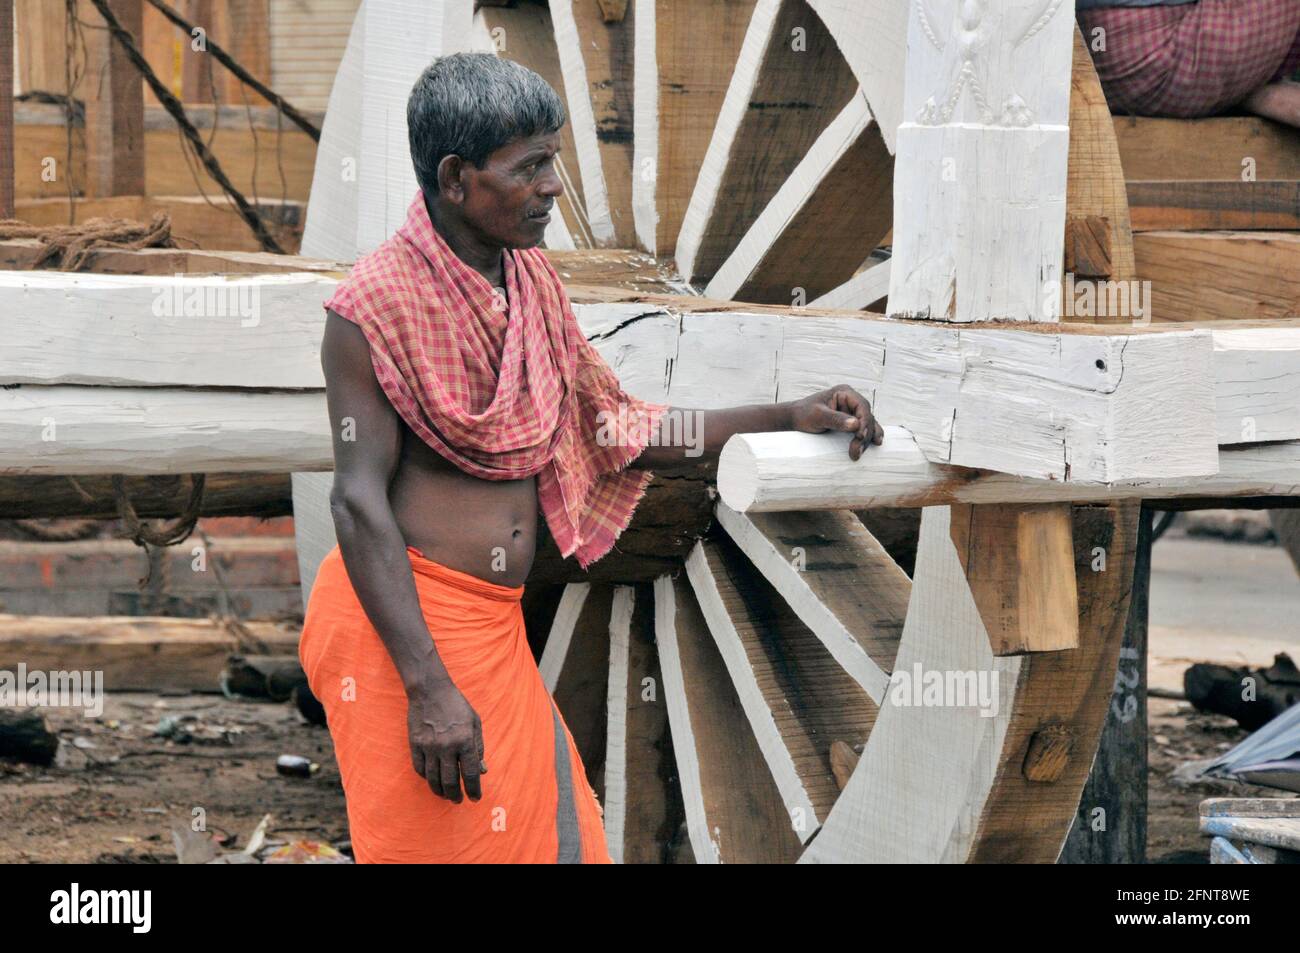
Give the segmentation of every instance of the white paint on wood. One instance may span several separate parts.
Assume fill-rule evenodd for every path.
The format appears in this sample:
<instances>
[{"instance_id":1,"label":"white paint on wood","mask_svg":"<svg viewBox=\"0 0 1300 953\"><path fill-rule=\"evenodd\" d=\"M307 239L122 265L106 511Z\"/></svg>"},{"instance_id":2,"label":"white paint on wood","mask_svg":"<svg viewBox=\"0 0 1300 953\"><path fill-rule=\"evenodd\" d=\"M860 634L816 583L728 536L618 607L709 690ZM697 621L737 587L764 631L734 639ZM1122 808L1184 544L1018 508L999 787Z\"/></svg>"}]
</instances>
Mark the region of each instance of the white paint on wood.
<instances>
[{"instance_id":1,"label":"white paint on wood","mask_svg":"<svg viewBox=\"0 0 1300 953\"><path fill-rule=\"evenodd\" d=\"M864 93L890 153L895 154L897 129L902 118L909 4L906 0L808 0L810 6L821 18L839 46Z\"/></svg>"},{"instance_id":2,"label":"white paint on wood","mask_svg":"<svg viewBox=\"0 0 1300 953\"><path fill-rule=\"evenodd\" d=\"M785 553L746 516L720 502L715 511L719 522L759 571L776 590L800 619L822 642L835 660L867 693L878 706L889 684L889 675L870 656L857 638L835 614L833 610L819 599L807 583L807 572L816 572L815 568L796 568Z\"/></svg>"},{"instance_id":3,"label":"white paint on wood","mask_svg":"<svg viewBox=\"0 0 1300 953\"><path fill-rule=\"evenodd\" d=\"M871 265L843 284L809 303L810 307L853 310L861 310L888 296L891 270L891 260L885 260Z\"/></svg>"},{"instance_id":4,"label":"white paint on wood","mask_svg":"<svg viewBox=\"0 0 1300 953\"><path fill-rule=\"evenodd\" d=\"M323 384L319 358L324 316L322 305L338 284L333 279L305 274L152 277L34 272L0 272L0 292L8 341L0 360L0 378L6 383L196 386L318 388Z\"/></svg>"},{"instance_id":5,"label":"white paint on wood","mask_svg":"<svg viewBox=\"0 0 1300 953\"><path fill-rule=\"evenodd\" d=\"M657 193L659 138L659 81L656 40L656 0L634 0L634 31L633 150L632 199L635 234L641 247L652 254L656 254L656 233L658 222Z\"/></svg>"},{"instance_id":6,"label":"white paint on wood","mask_svg":"<svg viewBox=\"0 0 1300 953\"><path fill-rule=\"evenodd\" d=\"M738 132L750 106L782 0L758 0L737 58L732 78L726 93L682 223L676 245L676 262L679 273L689 282L694 278L695 260L704 234L719 198L719 191Z\"/></svg>"},{"instance_id":7,"label":"white paint on wood","mask_svg":"<svg viewBox=\"0 0 1300 953\"><path fill-rule=\"evenodd\" d=\"M969 853L982 809L991 787L1012 709L1020 658L993 658L985 629L949 534L949 507L929 507L924 510L914 581L895 673L914 681L927 673L972 673L987 686L984 700L945 696L941 705L906 705L901 681L889 691L858 764L818 835L801 857L799 863L916 863L963 862Z\"/></svg>"},{"instance_id":8,"label":"white paint on wood","mask_svg":"<svg viewBox=\"0 0 1300 953\"><path fill-rule=\"evenodd\" d=\"M551 0L549 6L565 91L565 95L577 156L573 158L579 170L590 231L595 244L602 246L612 245L615 240L613 225L599 147L587 73L572 7L572 0Z\"/></svg>"},{"instance_id":9,"label":"white paint on wood","mask_svg":"<svg viewBox=\"0 0 1300 953\"><path fill-rule=\"evenodd\" d=\"M323 392L278 392L24 385L0 390L0 471L9 474L152 474L214 472L278 472L325 469L331 466L329 422Z\"/></svg>"},{"instance_id":10,"label":"white paint on wood","mask_svg":"<svg viewBox=\"0 0 1300 953\"><path fill-rule=\"evenodd\" d=\"M630 586L616 586L614 592L609 627L610 649L607 691L607 730L606 735L604 824L608 850L615 863L622 863L629 792L627 786L627 719L628 709L633 700L629 696L630 629L635 597L634 588Z\"/></svg>"},{"instance_id":11,"label":"white paint on wood","mask_svg":"<svg viewBox=\"0 0 1300 953\"><path fill-rule=\"evenodd\" d=\"M1072 483L1102 483L1141 479L1165 480L1210 475L1216 464L1216 442L1250 442L1244 418L1255 416L1254 441L1300 438L1300 415L1283 384L1300 374L1296 332L1285 329L1162 331L1122 328L1108 334L1064 325L1052 332L900 322L864 314L671 311L660 304L614 303L575 306L578 322L631 394L695 409L799 399L838 381L851 384L867 396L881 422L908 428L928 461ZM179 387L322 388L318 343L324 320L323 303L336 284L332 278L296 274L186 279L12 272L0 275L0 307L10 316L14 343L0 354L0 382ZM258 293L255 321L243 317L155 315L154 305L181 290L223 291L235 312L245 291Z\"/></svg>"},{"instance_id":12,"label":"white paint on wood","mask_svg":"<svg viewBox=\"0 0 1300 953\"><path fill-rule=\"evenodd\" d=\"M734 297L806 203L816 194L823 180L850 147L863 135L877 135L866 98L860 90L818 138L707 285L704 293L706 297L724 300Z\"/></svg>"},{"instance_id":13,"label":"white paint on wood","mask_svg":"<svg viewBox=\"0 0 1300 953\"><path fill-rule=\"evenodd\" d=\"M678 647L676 624L676 599L671 576L665 575L656 579L654 586L655 608L655 636L677 770L682 793L688 832L696 863L720 863L719 848L710 831L705 806L699 759L691 724L685 679Z\"/></svg>"},{"instance_id":14,"label":"white paint on wood","mask_svg":"<svg viewBox=\"0 0 1300 953\"><path fill-rule=\"evenodd\" d=\"M719 591L701 542L697 542L686 560L687 573L704 617L726 666L735 690L766 762L791 818L820 819L800 776L799 770L784 743L778 727L749 662L742 642ZM791 825L803 843L816 831L816 825L801 825L806 828L800 831L792 820Z\"/></svg>"},{"instance_id":15,"label":"white paint on wood","mask_svg":"<svg viewBox=\"0 0 1300 953\"><path fill-rule=\"evenodd\" d=\"M304 255L350 261L376 248L399 227L418 188L409 152L405 107L413 84L423 70L439 55L470 47L473 7L469 0L365 0L357 14L330 100L320 140L302 247Z\"/></svg>"},{"instance_id":16,"label":"white paint on wood","mask_svg":"<svg viewBox=\"0 0 1300 953\"><path fill-rule=\"evenodd\" d=\"M1300 438L1300 328L1217 330L1213 331L1217 438L1220 444L1253 443L1259 441L1292 440Z\"/></svg>"},{"instance_id":17,"label":"white paint on wood","mask_svg":"<svg viewBox=\"0 0 1300 953\"><path fill-rule=\"evenodd\" d=\"M539 665L539 670L547 690L553 693L557 686L571 643L574 630L580 617L591 587L590 583L574 583L566 585L555 612Z\"/></svg>"},{"instance_id":18,"label":"white paint on wood","mask_svg":"<svg viewBox=\"0 0 1300 953\"><path fill-rule=\"evenodd\" d=\"M1008 0L996 5L983 0L910 4L903 120L898 130L894 217L896 223L889 300L892 314L961 322L993 320L1059 321L1066 189L1073 5L1069 0Z\"/></svg>"},{"instance_id":19,"label":"white paint on wood","mask_svg":"<svg viewBox=\"0 0 1300 953\"><path fill-rule=\"evenodd\" d=\"M886 426L884 443L869 448L857 462L847 455L851 435L839 433L813 434L781 432L734 435L723 448L718 467L718 489L721 500L738 512L773 512L799 510L922 506L949 503L1002 503L1093 502L1120 499L1238 496L1300 496L1300 441L1219 448L1216 473L1204 476L1133 480L1090 484L1028 479L934 464L927 461L913 436L905 428Z\"/></svg>"}]
</instances>

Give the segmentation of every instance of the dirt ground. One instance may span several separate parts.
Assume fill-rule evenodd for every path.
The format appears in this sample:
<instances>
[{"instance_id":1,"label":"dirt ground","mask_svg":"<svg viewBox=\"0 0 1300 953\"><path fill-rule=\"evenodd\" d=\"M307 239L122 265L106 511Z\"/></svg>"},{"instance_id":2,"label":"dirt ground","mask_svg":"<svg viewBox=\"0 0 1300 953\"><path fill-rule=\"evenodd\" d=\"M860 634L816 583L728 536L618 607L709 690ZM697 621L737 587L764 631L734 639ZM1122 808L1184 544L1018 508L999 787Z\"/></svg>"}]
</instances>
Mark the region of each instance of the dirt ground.
<instances>
[{"instance_id":1,"label":"dirt ground","mask_svg":"<svg viewBox=\"0 0 1300 953\"><path fill-rule=\"evenodd\" d=\"M272 816L267 832L269 846L300 840L322 841L348 854L345 803L327 731L307 724L290 705L228 699L215 695L164 696L134 693L109 695L101 718L87 719L74 709L49 710L48 718L62 740L59 763L49 769L0 761L0 863L175 863L171 826L189 829L196 807L204 811L207 829L223 839L222 849L241 850L265 813ZM1229 718L1195 713L1184 702L1150 698L1149 862L1158 863L1206 863L1209 843L1197 832L1197 805L1210 796L1278 796L1279 792L1218 781L1181 785L1171 775L1181 762L1213 757L1246 736ZM276 772L276 758L282 754L297 754L321 765L310 778L284 777ZM193 738L184 744L152 734L163 718L176 718Z\"/></svg>"},{"instance_id":2,"label":"dirt ground","mask_svg":"<svg viewBox=\"0 0 1300 953\"><path fill-rule=\"evenodd\" d=\"M142 693L107 694L103 715L89 720L77 709L46 709L48 722L60 734L60 756L55 766L42 768L0 759L0 863L175 863L172 825L189 832L197 808L209 831L222 840L222 849L242 850L264 814L272 815L267 828L268 847L303 840L322 841L348 853L345 804L327 730L309 724L288 704L233 700L206 694L170 696ZM321 766L308 778L280 776L275 763L280 754L300 755ZM155 736L154 729L170 717L192 738L187 742Z\"/></svg>"}]
</instances>

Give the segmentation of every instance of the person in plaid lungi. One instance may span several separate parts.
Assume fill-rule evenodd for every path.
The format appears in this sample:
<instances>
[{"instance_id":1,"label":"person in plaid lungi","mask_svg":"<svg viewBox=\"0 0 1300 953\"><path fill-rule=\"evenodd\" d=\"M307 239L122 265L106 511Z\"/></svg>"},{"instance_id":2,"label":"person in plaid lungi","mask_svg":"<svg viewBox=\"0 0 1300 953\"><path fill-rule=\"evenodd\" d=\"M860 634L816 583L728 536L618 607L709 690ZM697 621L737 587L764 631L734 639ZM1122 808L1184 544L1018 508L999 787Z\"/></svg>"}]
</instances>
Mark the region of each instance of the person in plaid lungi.
<instances>
[{"instance_id":1,"label":"person in plaid lungi","mask_svg":"<svg viewBox=\"0 0 1300 953\"><path fill-rule=\"evenodd\" d=\"M1140 115L1191 118L1211 116L1235 107L1300 127L1300 84L1295 81L1300 64L1300 0L1077 0L1078 18L1112 112Z\"/></svg>"}]
</instances>

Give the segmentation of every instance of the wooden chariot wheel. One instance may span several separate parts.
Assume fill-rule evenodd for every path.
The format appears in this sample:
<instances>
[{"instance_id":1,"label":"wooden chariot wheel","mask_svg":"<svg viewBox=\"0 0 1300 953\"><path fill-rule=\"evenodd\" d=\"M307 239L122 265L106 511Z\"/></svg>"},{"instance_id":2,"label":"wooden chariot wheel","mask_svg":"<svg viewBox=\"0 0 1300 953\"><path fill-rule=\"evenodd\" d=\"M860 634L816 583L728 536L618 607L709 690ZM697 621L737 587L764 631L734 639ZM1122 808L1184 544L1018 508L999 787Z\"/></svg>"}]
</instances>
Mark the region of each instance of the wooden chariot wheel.
<instances>
[{"instance_id":1,"label":"wooden chariot wheel","mask_svg":"<svg viewBox=\"0 0 1300 953\"><path fill-rule=\"evenodd\" d=\"M995 656L990 645L986 600L963 566L978 531L968 506L930 506L910 511L737 513L716 500L705 473L660 473L617 549L586 576L544 550L529 581L527 613L543 676L565 714L602 804L611 854L624 862L1055 861L1076 817L1091 818L1080 798L1110 706L1133 572L1137 503L1070 507L1080 644L1072 650ZM817 354L790 355L761 319L710 322L718 301L883 311L889 287L895 136L903 111L904 51L913 4L819 0L563 0L470 4L470 0L364 0L338 74L320 144L303 254L348 261L392 233L414 188L401 116L412 80L434 55L459 49L495 50L536 70L563 95L569 111L561 163L566 190L546 242L584 320L629 391L682 406L716 406L797 397L836 382L817 378ZM1128 212L1110 116L1086 50L1077 34L1070 106L1067 260L1104 246L1112 277L1134 274ZM329 474L296 474L295 503L304 585L333 539L325 497ZM710 351L709 374L675 374L661 351L662 323L635 321L657 308L674 337ZM794 363L777 374L771 354Z\"/></svg>"}]
</instances>

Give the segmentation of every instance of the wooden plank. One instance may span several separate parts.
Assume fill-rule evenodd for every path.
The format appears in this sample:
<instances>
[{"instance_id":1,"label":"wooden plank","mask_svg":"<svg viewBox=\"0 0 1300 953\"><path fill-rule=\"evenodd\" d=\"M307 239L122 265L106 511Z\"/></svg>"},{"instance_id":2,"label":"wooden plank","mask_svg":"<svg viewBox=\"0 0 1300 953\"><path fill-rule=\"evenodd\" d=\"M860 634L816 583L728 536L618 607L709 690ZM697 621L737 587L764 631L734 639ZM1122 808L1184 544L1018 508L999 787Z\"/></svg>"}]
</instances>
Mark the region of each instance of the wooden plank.
<instances>
[{"instance_id":1,"label":"wooden plank","mask_svg":"<svg viewBox=\"0 0 1300 953\"><path fill-rule=\"evenodd\" d=\"M675 253L679 270L688 281L706 281L714 274L821 133L852 98L858 85L831 35L805 0L758 0L684 217Z\"/></svg>"},{"instance_id":2,"label":"wooden plank","mask_svg":"<svg viewBox=\"0 0 1300 953\"><path fill-rule=\"evenodd\" d=\"M925 508L913 585L891 688L856 768L818 835L801 857L799 863L916 863L963 862L969 856L984 802L994 781L997 759L1010 715L1022 657L995 658L950 537L948 506Z\"/></svg>"},{"instance_id":3,"label":"wooden plank","mask_svg":"<svg viewBox=\"0 0 1300 953\"><path fill-rule=\"evenodd\" d=\"M0 274L0 284L14 322L10 329L25 343L5 358L0 376L6 383L172 386L322 388L324 381L318 360L324 313L320 305L338 284L334 279L311 275L276 275L165 277L13 272Z\"/></svg>"},{"instance_id":4,"label":"wooden plank","mask_svg":"<svg viewBox=\"0 0 1300 953\"><path fill-rule=\"evenodd\" d=\"M323 391L299 393L157 388L100 388L21 385L0 390L0 474L148 474L210 472L273 472L323 470L332 466L329 420Z\"/></svg>"},{"instance_id":5,"label":"wooden plank","mask_svg":"<svg viewBox=\"0 0 1300 953\"><path fill-rule=\"evenodd\" d=\"M1200 818L1235 817L1248 819L1273 818L1300 818L1300 798L1279 796L1272 798L1208 798L1200 802L1198 813Z\"/></svg>"},{"instance_id":6,"label":"wooden plank","mask_svg":"<svg viewBox=\"0 0 1300 953\"><path fill-rule=\"evenodd\" d=\"M554 686L547 685L569 728L593 786L604 804L608 796L605 771L606 759L606 684L611 661L611 609L614 598L614 588L605 584L591 587L572 626L570 637L564 643L563 661L557 673L552 663L551 639L555 638L572 588L567 586L542 661L548 665L547 675L555 673Z\"/></svg>"},{"instance_id":7,"label":"wooden plank","mask_svg":"<svg viewBox=\"0 0 1300 953\"><path fill-rule=\"evenodd\" d=\"M695 312L674 313L652 303L576 304L578 322L632 394L694 408L797 398L822 387L829 376L844 379L866 393L882 420L909 428L929 461L1079 482L1203 475L1214 466L1216 398L1239 418L1274 389L1268 380L1300 359L1285 337L1266 329L1242 329L1232 357L1252 356L1243 369L1235 367L1217 385L1212 332L1124 329L1105 335L1073 330L1044 334L990 327L974 332L846 314ZM319 330L332 279L319 274L182 279L0 272L0 286L16 343L0 356L0 383L320 388ZM1298 422L1279 404L1260 432L1279 440ZM1226 442L1249 440L1236 426ZM135 343L147 336L152 344L145 352Z\"/></svg>"},{"instance_id":8,"label":"wooden plank","mask_svg":"<svg viewBox=\"0 0 1300 953\"><path fill-rule=\"evenodd\" d=\"M12 218L14 214L15 183L14 168L14 113L13 106L15 65L14 60L14 0L0 0L0 219Z\"/></svg>"},{"instance_id":9,"label":"wooden plank","mask_svg":"<svg viewBox=\"0 0 1300 953\"><path fill-rule=\"evenodd\" d=\"M1059 302L1043 288L1061 280L1069 140L1070 45L1075 31L1069 5L1018 2L989 7L972 4L944 8L949 17L932 19L925 4L914 4L908 35L904 114L898 133L894 218L900 223L894 237L890 295L891 314L959 322L1002 320L1056 322L1060 315Z\"/></svg>"},{"instance_id":10,"label":"wooden plank","mask_svg":"<svg viewBox=\"0 0 1300 953\"><path fill-rule=\"evenodd\" d=\"M1300 316L1300 234L1223 232L1189 233L1165 232L1136 233L1134 241L1138 275L1151 283L1149 309L1152 321L1178 321L1269 320Z\"/></svg>"},{"instance_id":11,"label":"wooden plank","mask_svg":"<svg viewBox=\"0 0 1300 953\"><path fill-rule=\"evenodd\" d=\"M669 835L676 833L669 825L670 807L670 743L666 745L669 728L666 701L660 694L661 673L654 645L654 593L652 585L616 586L609 628L608 724L604 782L604 823L611 856L619 863L661 863L666 861Z\"/></svg>"},{"instance_id":12,"label":"wooden plank","mask_svg":"<svg viewBox=\"0 0 1300 953\"><path fill-rule=\"evenodd\" d=\"M1130 282L1137 277L1130 215L1123 168L1119 160L1112 117L1082 32L1075 28L1069 113L1070 129L1066 193L1067 228L1064 267L1067 273L1119 283ZM1106 324L1130 323L1137 317L1130 296L1128 308L1107 308L1104 315L1094 308L1088 316L1077 312L1081 309L1062 307L1066 321ZM1084 234L1089 239L1086 244L1080 240Z\"/></svg>"},{"instance_id":13,"label":"wooden plank","mask_svg":"<svg viewBox=\"0 0 1300 953\"><path fill-rule=\"evenodd\" d=\"M840 793L831 764L831 743L838 740L854 746L867 742L878 708L861 686L845 672L819 639L796 615L729 539L699 542L687 560L687 574L757 741L783 798L791 826L806 844L829 813Z\"/></svg>"},{"instance_id":14,"label":"wooden plank","mask_svg":"<svg viewBox=\"0 0 1300 953\"><path fill-rule=\"evenodd\" d=\"M110 478L106 476L82 476L71 479L60 476L12 475L0 477L0 519L55 518L78 518L117 519L119 515ZM203 517L247 515L265 518L292 515L288 474L208 473L198 515ZM184 513L192 485L185 476L143 476L124 480L125 491L138 515L143 518L175 518Z\"/></svg>"},{"instance_id":15,"label":"wooden plank","mask_svg":"<svg viewBox=\"0 0 1300 953\"><path fill-rule=\"evenodd\" d=\"M1127 184L1134 231L1253 230L1300 230L1300 181L1286 180L1226 181L1129 180Z\"/></svg>"},{"instance_id":16,"label":"wooden plank","mask_svg":"<svg viewBox=\"0 0 1300 953\"><path fill-rule=\"evenodd\" d=\"M634 70L634 171L632 189L635 228L639 245L659 257L671 257L700 166L704 158L754 6L754 0L698 0L686 5L670 0L636 0L634 26L636 56Z\"/></svg>"},{"instance_id":17,"label":"wooden plank","mask_svg":"<svg viewBox=\"0 0 1300 953\"><path fill-rule=\"evenodd\" d=\"M0 615L0 670L15 671L21 662L29 672L89 671L102 672L104 691L219 691L219 679L230 655L248 648L231 631L214 620L149 617L55 617ZM298 648L299 631L275 622L243 622L261 654L294 655Z\"/></svg>"},{"instance_id":18,"label":"wooden plank","mask_svg":"<svg viewBox=\"0 0 1300 953\"><path fill-rule=\"evenodd\" d=\"M324 108L329 100L337 71L348 41L350 31L361 0L311 0L310 4L299 0L271 0L268 32L271 68L271 87L300 108Z\"/></svg>"},{"instance_id":19,"label":"wooden plank","mask_svg":"<svg viewBox=\"0 0 1300 953\"><path fill-rule=\"evenodd\" d=\"M1133 180L1175 179L1241 181L1248 174L1257 179L1300 179L1300 130L1256 116L1223 116L1192 120L1148 117L1114 116L1113 126L1126 178Z\"/></svg>"},{"instance_id":20,"label":"wooden plank","mask_svg":"<svg viewBox=\"0 0 1300 953\"><path fill-rule=\"evenodd\" d=\"M876 262L857 273L854 277L809 303L814 307L863 310L868 308L883 312L888 308L872 307L887 301L891 267L890 260Z\"/></svg>"},{"instance_id":21,"label":"wooden plank","mask_svg":"<svg viewBox=\"0 0 1300 953\"><path fill-rule=\"evenodd\" d=\"M14 12L19 36L22 40L22 49L17 59L18 72L16 93L40 90L51 92L64 92L66 88L65 62L67 45L65 3L51 3L46 0L14 0Z\"/></svg>"},{"instance_id":22,"label":"wooden plank","mask_svg":"<svg viewBox=\"0 0 1300 953\"><path fill-rule=\"evenodd\" d=\"M1071 649L1079 646L1078 597L1075 580L1069 504L1009 504L979 506L951 505L950 525L953 543L989 635L994 657Z\"/></svg>"},{"instance_id":23,"label":"wooden plank","mask_svg":"<svg viewBox=\"0 0 1300 953\"><path fill-rule=\"evenodd\" d=\"M1219 444L1300 439L1300 329L1280 329L1273 332L1252 332L1245 334L1228 330L1213 332L1215 352L1216 432Z\"/></svg>"},{"instance_id":24,"label":"wooden plank","mask_svg":"<svg viewBox=\"0 0 1300 953\"><path fill-rule=\"evenodd\" d=\"M704 289L706 297L765 303L802 303L825 294L847 281L891 228L893 161L871 116L865 97L858 93L820 135Z\"/></svg>"},{"instance_id":25,"label":"wooden plank","mask_svg":"<svg viewBox=\"0 0 1300 953\"><path fill-rule=\"evenodd\" d=\"M1300 817L1263 818L1223 817L1201 817L1200 828L1202 833L1277 849L1295 852L1300 850Z\"/></svg>"},{"instance_id":26,"label":"wooden plank","mask_svg":"<svg viewBox=\"0 0 1300 953\"><path fill-rule=\"evenodd\" d=\"M692 588L684 577L661 576L655 583L655 627L674 751L692 850L697 863L789 863L799 857L800 843L729 678L725 664L709 632Z\"/></svg>"},{"instance_id":27,"label":"wooden plank","mask_svg":"<svg viewBox=\"0 0 1300 953\"><path fill-rule=\"evenodd\" d=\"M1217 472L1211 475L1170 479L1140 479L1091 484L1024 478L928 463L906 428L886 426L884 444L870 448L859 462L848 459L849 434L764 433L735 435L724 447L718 469L718 496L731 508L745 513L838 509L852 509L1022 502L1099 502L1111 499L1158 499L1296 495L1296 467L1300 465L1300 440L1222 448L1217 454Z\"/></svg>"},{"instance_id":28,"label":"wooden plank","mask_svg":"<svg viewBox=\"0 0 1300 953\"><path fill-rule=\"evenodd\" d=\"M141 195L145 192L145 144L143 87L140 74L121 46L109 33L103 19L94 8L83 0L79 8L78 17L92 26L82 31L85 44L87 81L84 85L87 195L96 196ZM109 7L123 28L138 39L142 36L142 0L110 0Z\"/></svg>"},{"instance_id":29,"label":"wooden plank","mask_svg":"<svg viewBox=\"0 0 1300 953\"><path fill-rule=\"evenodd\" d=\"M482 14L492 34L498 54L526 66L536 72L563 97L566 88L557 47L551 14L545 2L523 0L512 7L483 7ZM589 248L598 243L608 244L613 235L599 214L595 223L590 220L579 163L580 153L575 141L574 124L567 121L560 131L562 150L554 165L566 191L556 200L576 248Z\"/></svg>"},{"instance_id":30,"label":"wooden plank","mask_svg":"<svg viewBox=\"0 0 1300 953\"><path fill-rule=\"evenodd\" d=\"M1139 511L1129 609L1106 719L1093 766L1079 801L1074 822L1059 859L1059 863L1146 863L1148 767L1147 706L1147 664L1152 535L1154 511L1143 505Z\"/></svg>"},{"instance_id":31,"label":"wooden plank","mask_svg":"<svg viewBox=\"0 0 1300 953\"><path fill-rule=\"evenodd\" d=\"M809 4L827 26L863 90L890 154L895 153L897 130L903 115L905 62L910 5L890 0L809 0Z\"/></svg>"},{"instance_id":32,"label":"wooden plank","mask_svg":"<svg viewBox=\"0 0 1300 953\"><path fill-rule=\"evenodd\" d=\"M994 780L981 814L969 861L983 863L1054 863L1069 831L1111 702L1111 689L1126 622L1135 555L1138 503L1076 508L1073 515L1073 564L1078 584L1078 630L1081 644L1073 651L1024 656ZM1058 739L1059 761L1050 775L1035 774L1034 752L1049 733ZM1096 570L1098 546L1104 554L1104 571Z\"/></svg>"},{"instance_id":33,"label":"wooden plank","mask_svg":"<svg viewBox=\"0 0 1300 953\"><path fill-rule=\"evenodd\" d=\"M852 513L841 511L742 515L721 503L717 507L718 522L796 614L813 631L844 670L880 705L896 656L912 582Z\"/></svg>"},{"instance_id":34,"label":"wooden plank","mask_svg":"<svg viewBox=\"0 0 1300 953\"><path fill-rule=\"evenodd\" d=\"M212 107L187 107L187 111L231 181L250 201L281 198L306 203L317 146L306 133L289 123L279 132L265 107L252 106L256 128L250 129L243 105L219 109L216 129L212 128ZM81 145L81 130L74 129L74 151L69 166L66 154L66 133L61 106L20 102L16 105L16 153L28 160L17 164L16 199L62 199L62 224L67 222L67 176L79 183L85 180L86 154ZM180 158L177 126L158 106L146 106L144 134L144 194L155 197L198 195L200 188L221 206L225 201L219 186L202 167L188 164ZM55 159L54 178L47 180L46 156ZM208 247L213 236L197 235ZM93 204L82 199L82 206Z\"/></svg>"},{"instance_id":35,"label":"wooden plank","mask_svg":"<svg viewBox=\"0 0 1300 953\"><path fill-rule=\"evenodd\" d=\"M595 243L629 248L635 244L631 207L631 113L632 87L631 22L621 17L611 22L604 17L596 0L552 0L549 6L576 154L569 157L568 166L577 168L581 179L588 218Z\"/></svg>"},{"instance_id":36,"label":"wooden plank","mask_svg":"<svg viewBox=\"0 0 1300 953\"><path fill-rule=\"evenodd\" d=\"M565 586L551 621L547 637L538 664L540 674L548 691L554 692L570 648L574 632L591 588L590 583L574 583Z\"/></svg>"}]
</instances>

